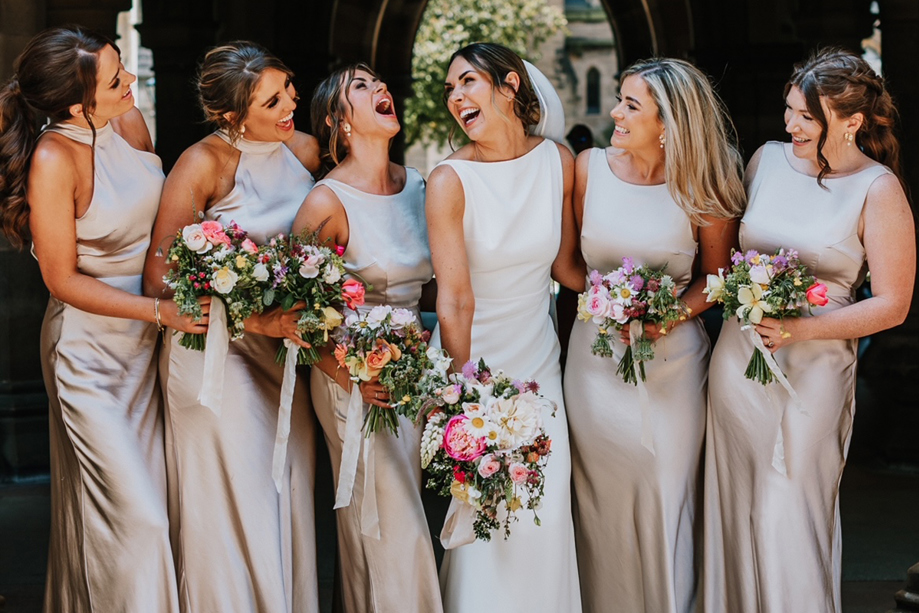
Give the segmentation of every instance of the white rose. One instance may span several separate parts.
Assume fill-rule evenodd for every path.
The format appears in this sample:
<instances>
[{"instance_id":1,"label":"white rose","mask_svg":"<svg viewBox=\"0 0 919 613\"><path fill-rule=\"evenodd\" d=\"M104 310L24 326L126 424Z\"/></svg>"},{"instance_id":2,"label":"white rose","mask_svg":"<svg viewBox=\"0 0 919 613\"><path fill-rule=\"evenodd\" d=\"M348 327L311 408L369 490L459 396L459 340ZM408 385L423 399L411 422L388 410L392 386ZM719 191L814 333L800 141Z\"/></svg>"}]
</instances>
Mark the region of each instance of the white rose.
<instances>
[{"instance_id":1,"label":"white rose","mask_svg":"<svg viewBox=\"0 0 919 613\"><path fill-rule=\"evenodd\" d=\"M268 280L269 276L269 272L267 266L263 263L257 263L253 268L253 276L256 280L260 282L264 282Z\"/></svg>"},{"instance_id":2,"label":"white rose","mask_svg":"<svg viewBox=\"0 0 919 613\"><path fill-rule=\"evenodd\" d=\"M207 239L200 225L201 224L193 224L183 228L182 233L183 239L187 247L191 250L197 253L205 253L211 249L212 245Z\"/></svg>"},{"instance_id":3,"label":"white rose","mask_svg":"<svg viewBox=\"0 0 919 613\"><path fill-rule=\"evenodd\" d=\"M751 266L749 273L752 282L762 285L768 285L771 281L768 269L762 265Z\"/></svg>"},{"instance_id":4,"label":"white rose","mask_svg":"<svg viewBox=\"0 0 919 613\"><path fill-rule=\"evenodd\" d=\"M392 311L391 323L394 329L399 329L408 326L416 321L414 314L410 311L406 309L397 308Z\"/></svg>"},{"instance_id":5,"label":"white rose","mask_svg":"<svg viewBox=\"0 0 919 613\"><path fill-rule=\"evenodd\" d=\"M457 390L455 385L450 385L442 389L442 394L441 396L446 403L452 405L457 403L459 399L460 394Z\"/></svg>"},{"instance_id":6,"label":"white rose","mask_svg":"<svg viewBox=\"0 0 919 613\"><path fill-rule=\"evenodd\" d=\"M322 263L322 256L313 254L307 257L304 261L299 269L299 274L304 278L314 278L318 276L320 267Z\"/></svg>"},{"instance_id":7,"label":"white rose","mask_svg":"<svg viewBox=\"0 0 919 613\"><path fill-rule=\"evenodd\" d=\"M238 280L238 274L227 267L223 267L213 275L213 285L216 291L222 294L227 294L233 290Z\"/></svg>"},{"instance_id":8,"label":"white rose","mask_svg":"<svg viewBox=\"0 0 919 613\"><path fill-rule=\"evenodd\" d=\"M340 280L342 275L337 266L333 265L329 267L323 277L323 281L328 284L333 284Z\"/></svg>"},{"instance_id":9,"label":"white rose","mask_svg":"<svg viewBox=\"0 0 919 613\"><path fill-rule=\"evenodd\" d=\"M378 305L371 309L366 318L366 322L371 329L375 329L379 327L392 312L392 307L385 305Z\"/></svg>"}]
</instances>

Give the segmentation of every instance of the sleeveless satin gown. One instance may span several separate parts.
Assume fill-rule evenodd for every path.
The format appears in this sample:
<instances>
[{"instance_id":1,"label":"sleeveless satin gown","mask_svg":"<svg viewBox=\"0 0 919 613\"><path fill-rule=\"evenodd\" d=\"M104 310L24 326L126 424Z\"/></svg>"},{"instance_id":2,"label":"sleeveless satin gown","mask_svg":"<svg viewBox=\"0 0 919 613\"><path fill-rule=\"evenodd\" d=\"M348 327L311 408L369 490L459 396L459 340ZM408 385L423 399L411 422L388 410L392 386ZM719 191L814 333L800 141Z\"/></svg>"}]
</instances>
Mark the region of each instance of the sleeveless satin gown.
<instances>
[{"instance_id":1,"label":"sleeveless satin gown","mask_svg":"<svg viewBox=\"0 0 919 613\"><path fill-rule=\"evenodd\" d=\"M181 606L190 613L217 611L291 613L319 611L314 519L315 429L306 381L301 375L296 382L286 465L280 494L272 479L272 463L283 370L274 360L281 340L250 333L230 343L224 374L223 404L219 416L197 401L202 380L204 353L185 349L178 344L179 335L171 336L161 356L160 369L167 400L167 460L170 470ZM225 224L235 220L260 245L279 232L289 233L295 215L314 182L310 174L282 142L255 142L241 139L234 144L241 151L232 192L205 211L205 217Z\"/></svg>"},{"instance_id":2,"label":"sleeveless satin gown","mask_svg":"<svg viewBox=\"0 0 919 613\"><path fill-rule=\"evenodd\" d=\"M157 327L152 323L90 314L51 297L42 328L42 367L50 404L51 466L51 529L44 611L73 613L123 611L158 613L178 611L176 579L169 539L162 405L156 379ZM164 179L158 156L134 149L116 133L110 123L95 132L93 197L88 211L76 220L77 269L111 286L136 295L142 294L142 272ZM86 145L94 145L91 130L60 122L45 129Z\"/></svg>"},{"instance_id":3,"label":"sleeveless satin gown","mask_svg":"<svg viewBox=\"0 0 919 613\"><path fill-rule=\"evenodd\" d=\"M336 510L344 613L439 613L442 609L435 559L421 497L420 439L422 429L401 416L399 437L384 431L373 435L373 481L377 502L380 539L362 534L362 514L366 466L360 455L350 505ZM424 181L415 169L406 168L406 185L401 192L393 195L372 195L333 179L324 179L316 184L331 190L342 203L348 218L349 238L344 257L346 269L373 286L358 311L364 312L383 304L413 310L419 317L418 306L422 285L431 279L433 272L424 213ZM312 368L311 389L315 411L324 430L337 486L339 481L350 394L318 368ZM363 405L361 414L366 415L369 405Z\"/></svg>"},{"instance_id":4,"label":"sleeveless satin gown","mask_svg":"<svg viewBox=\"0 0 919 613\"><path fill-rule=\"evenodd\" d=\"M833 339L798 342L779 349L774 355L808 415L800 413L777 382L765 387L743 376L753 348L751 336L733 319L724 324L711 361L705 473L705 545L704 610L714 613L745 611L776 613L791 611L839 612L841 608L841 535L839 517L839 486L848 448L854 414L857 341ZM740 229L741 248L771 253L779 247L796 249L810 272L829 287L827 306L812 309L814 317L854 303L854 291L865 279L867 254L858 236L859 220L870 185L889 170L878 164L846 177L824 179L827 189L820 188L815 178L796 171L790 164L791 144L767 142L755 175L747 178L749 203ZM780 427L783 434L787 477L772 467L773 451Z\"/></svg>"},{"instance_id":5,"label":"sleeveless satin gown","mask_svg":"<svg viewBox=\"0 0 919 613\"><path fill-rule=\"evenodd\" d=\"M521 380L536 379L541 387L541 393L558 404L556 416L544 415L546 430L552 440L552 453L547 466L545 493L539 515L543 525L535 526L531 514L522 509L508 541L497 533L489 543L479 541L447 551L440 573L445 609L448 613L472 613L480 611L577 612L581 610L570 496L571 467L565 406L562 393L558 341L550 314L550 270L560 244L564 181L559 151L553 141L545 140L523 156L511 160L489 163L449 160L440 163L451 167L461 180L465 196L464 233L475 305L472 329L471 359L483 357L489 366Z\"/></svg>"}]
</instances>

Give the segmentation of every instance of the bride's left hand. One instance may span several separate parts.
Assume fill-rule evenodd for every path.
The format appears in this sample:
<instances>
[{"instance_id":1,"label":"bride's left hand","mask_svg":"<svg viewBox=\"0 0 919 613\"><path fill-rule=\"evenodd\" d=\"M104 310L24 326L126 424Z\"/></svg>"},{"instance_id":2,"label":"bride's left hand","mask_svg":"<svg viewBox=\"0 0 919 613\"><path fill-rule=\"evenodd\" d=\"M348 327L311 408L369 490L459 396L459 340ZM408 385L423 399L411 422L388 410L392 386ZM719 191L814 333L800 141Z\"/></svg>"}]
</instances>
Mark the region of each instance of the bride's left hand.
<instances>
[{"instance_id":1,"label":"bride's left hand","mask_svg":"<svg viewBox=\"0 0 919 613\"><path fill-rule=\"evenodd\" d=\"M762 338L764 344L771 353L775 353L780 348L800 340L800 318L791 318L783 320L771 318L763 318L760 324L756 325L755 330Z\"/></svg>"},{"instance_id":2,"label":"bride's left hand","mask_svg":"<svg viewBox=\"0 0 919 613\"><path fill-rule=\"evenodd\" d=\"M661 331L662 327L660 324L652 323L644 323L644 336L653 343L663 336L666 336ZM629 327L627 326L620 331L620 340L627 345L631 344ZM668 329L668 333L672 330L673 326L672 324Z\"/></svg>"}]
</instances>

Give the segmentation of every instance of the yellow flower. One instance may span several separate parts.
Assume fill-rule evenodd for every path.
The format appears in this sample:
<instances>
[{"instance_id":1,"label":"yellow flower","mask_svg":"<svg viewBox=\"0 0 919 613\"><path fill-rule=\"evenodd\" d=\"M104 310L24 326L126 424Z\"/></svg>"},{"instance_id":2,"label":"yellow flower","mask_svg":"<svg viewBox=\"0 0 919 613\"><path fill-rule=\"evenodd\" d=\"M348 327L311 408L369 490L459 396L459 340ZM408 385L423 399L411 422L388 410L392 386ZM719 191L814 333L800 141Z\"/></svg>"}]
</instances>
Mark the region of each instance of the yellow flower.
<instances>
[{"instance_id":1,"label":"yellow flower","mask_svg":"<svg viewBox=\"0 0 919 613\"><path fill-rule=\"evenodd\" d=\"M242 255L237 255L235 260L236 266L236 267L241 269L246 267L248 263L248 260Z\"/></svg>"},{"instance_id":2,"label":"yellow flower","mask_svg":"<svg viewBox=\"0 0 919 613\"><path fill-rule=\"evenodd\" d=\"M758 254L751 259L751 263L757 265L761 264L761 256Z\"/></svg>"},{"instance_id":3,"label":"yellow flower","mask_svg":"<svg viewBox=\"0 0 919 613\"><path fill-rule=\"evenodd\" d=\"M513 512L519 510L522 506L522 504L519 497L514 497L507 505L509 511Z\"/></svg>"},{"instance_id":4,"label":"yellow flower","mask_svg":"<svg viewBox=\"0 0 919 613\"><path fill-rule=\"evenodd\" d=\"M174 262L179 260L179 256L175 254L171 258Z\"/></svg>"},{"instance_id":5,"label":"yellow flower","mask_svg":"<svg viewBox=\"0 0 919 613\"><path fill-rule=\"evenodd\" d=\"M793 282L794 286L801 286L802 284L800 278L796 277Z\"/></svg>"}]
</instances>

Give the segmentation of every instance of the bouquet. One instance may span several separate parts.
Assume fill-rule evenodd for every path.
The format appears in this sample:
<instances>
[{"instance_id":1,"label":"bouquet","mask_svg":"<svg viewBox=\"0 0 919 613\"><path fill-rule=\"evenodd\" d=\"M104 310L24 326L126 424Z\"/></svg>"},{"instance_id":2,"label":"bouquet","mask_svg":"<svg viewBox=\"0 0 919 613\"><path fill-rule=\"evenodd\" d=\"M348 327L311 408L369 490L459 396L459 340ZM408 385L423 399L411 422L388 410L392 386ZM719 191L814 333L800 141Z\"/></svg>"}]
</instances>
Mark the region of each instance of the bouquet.
<instances>
[{"instance_id":1,"label":"bouquet","mask_svg":"<svg viewBox=\"0 0 919 613\"><path fill-rule=\"evenodd\" d=\"M353 309L364 303L365 287L360 281L345 278L345 267L341 256L345 249L340 246L332 248L319 244L317 233L293 236L288 241L281 235L272 239L265 253L275 275L274 292L266 297L266 307L276 301L287 311L299 300L306 303L298 321L298 329L303 340L310 344L310 348L299 347L298 364L309 365L316 363L320 358L317 348L327 344L330 332L342 324L343 320L342 310L343 306ZM284 363L287 353L287 343L280 346L276 361Z\"/></svg>"},{"instance_id":2,"label":"bouquet","mask_svg":"<svg viewBox=\"0 0 919 613\"><path fill-rule=\"evenodd\" d=\"M555 404L538 394L539 386L535 381L523 382L511 379L500 371L493 373L481 359L478 364L469 361L459 374L440 380L441 386L428 390L424 413L427 417L421 445L421 466L429 471L428 487L442 496L451 496L461 503L471 505L475 511L473 529L477 538L488 542L493 531L503 528L505 539L510 535L510 523L517 520L516 512L524 506L534 512L534 523L541 525L537 513L544 492L545 470L552 443L543 426L543 410L549 408L555 410ZM506 506L507 514L500 519L498 511L502 501Z\"/></svg>"},{"instance_id":3,"label":"bouquet","mask_svg":"<svg viewBox=\"0 0 919 613\"><path fill-rule=\"evenodd\" d=\"M724 305L724 320L736 315L745 329L758 325L765 315L780 319L801 316L801 307L822 306L828 303L826 296L827 287L814 279L800 262L797 251L780 248L772 255L762 254L750 249L746 253L732 251L732 267L725 277L723 269L719 269L718 275L708 275L705 291L708 302L718 302ZM746 369L745 376L764 385L771 383L776 379L761 349L756 347Z\"/></svg>"},{"instance_id":4,"label":"bouquet","mask_svg":"<svg viewBox=\"0 0 919 613\"><path fill-rule=\"evenodd\" d=\"M264 283L269 276L267 267L258 259L259 248L234 221L225 226L216 221L204 221L199 224L190 224L179 231L167 255L168 261L176 265L164 277L167 286L174 291L173 298L181 315L192 315L197 320L203 316L198 298L202 296L215 296L226 302L228 318L227 325L233 339L242 337L244 332L244 320L253 314L263 310ZM206 335L184 333L178 344L184 347L200 351L205 349Z\"/></svg>"},{"instance_id":5,"label":"bouquet","mask_svg":"<svg viewBox=\"0 0 919 613\"><path fill-rule=\"evenodd\" d=\"M676 296L674 280L662 270L654 270L645 266L635 266L631 258L623 258L623 266L608 274L602 276L596 269L589 274L590 288L578 297L578 318L584 321L592 321L599 325L599 330L591 349L596 356L609 357L613 356L610 329L620 331L629 326L632 321L661 324L661 334L666 334L668 325L679 320L684 320L690 311ZM634 363L638 362L640 380L646 381L644 363L654 358L653 344L642 334L638 341L627 347L616 371L626 383L637 384Z\"/></svg>"},{"instance_id":6,"label":"bouquet","mask_svg":"<svg viewBox=\"0 0 919 613\"><path fill-rule=\"evenodd\" d=\"M412 416L408 407L417 406L419 390L418 385L425 373L435 365L428 356L427 342L430 336L410 310L381 305L373 307L366 315L350 314L346 320L346 325L339 335L334 354L340 366L347 369L353 382L369 381L378 376L380 382L390 395L391 409L372 405L364 421L365 437L386 428L398 437L398 414Z\"/></svg>"}]
</instances>

